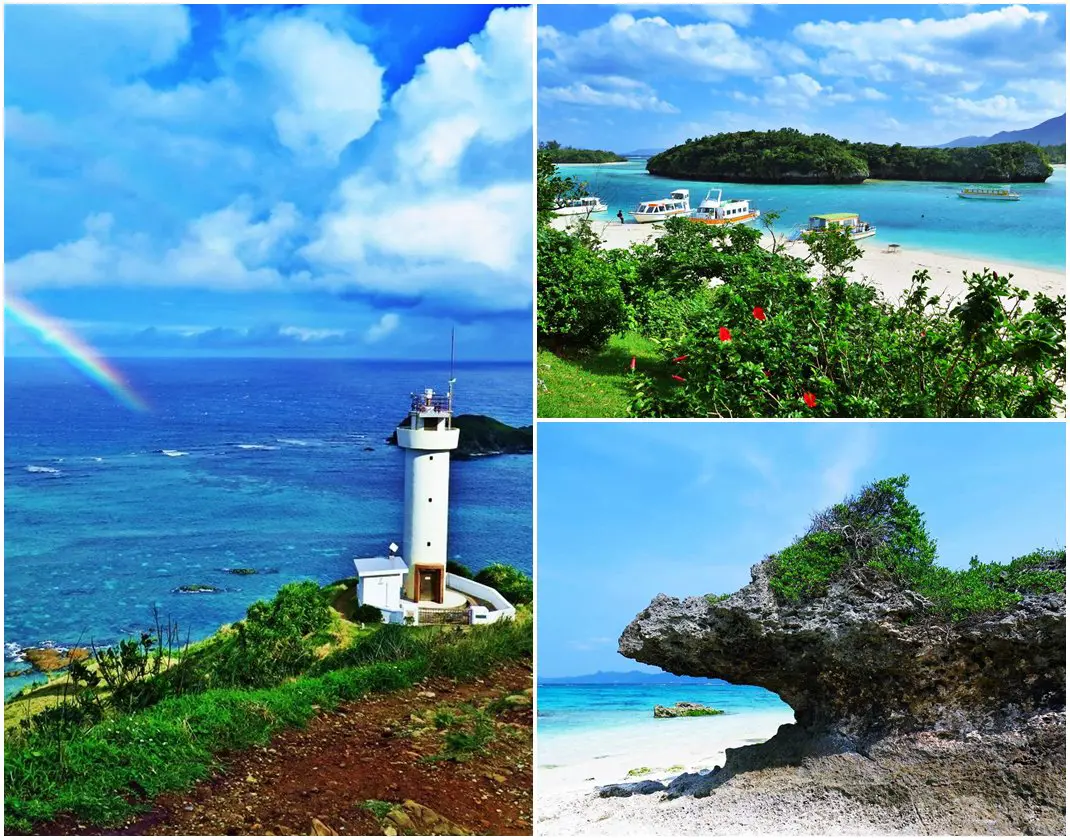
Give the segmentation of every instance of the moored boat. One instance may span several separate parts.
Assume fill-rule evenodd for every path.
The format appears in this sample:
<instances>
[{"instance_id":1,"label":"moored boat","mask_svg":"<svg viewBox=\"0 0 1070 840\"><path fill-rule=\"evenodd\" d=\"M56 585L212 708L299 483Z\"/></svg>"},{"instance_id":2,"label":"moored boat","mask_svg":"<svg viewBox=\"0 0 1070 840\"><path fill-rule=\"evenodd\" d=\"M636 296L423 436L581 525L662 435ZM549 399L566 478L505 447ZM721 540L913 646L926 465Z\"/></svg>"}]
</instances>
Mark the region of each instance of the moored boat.
<instances>
[{"instance_id":1,"label":"moored boat","mask_svg":"<svg viewBox=\"0 0 1070 840\"><path fill-rule=\"evenodd\" d=\"M865 239L876 235L877 231L876 227L867 222L862 221L857 213L831 213L811 216L808 225L804 228L798 229L796 234L789 238L794 241L800 239L805 233L822 231L831 227L838 227L848 230L853 240Z\"/></svg>"},{"instance_id":2,"label":"moored boat","mask_svg":"<svg viewBox=\"0 0 1070 840\"><path fill-rule=\"evenodd\" d=\"M559 216L588 215L598 212L603 212L607 210L607 205L600 198L593 196L586 196L580 198L568 200L563 204L553 210L553 213Z\"/></svg>"},{"instance_id":3,"label":"moored boat","mask_svg":"<svg viewBox=\"0 0 1070 840\"><path fill-rule=\"evenodd\" d=\"M977 187L965 187L960 190L958 194L960 198L985 200L1016 201L1021 200L1021 195L1013 191L1008 187L1003 188Z\"/></svg>"},{"instance_id":4,"label":"moored boat","mask_svg":"<svg viewBox=\"0 0 1070 840\"><path fill-rule=\"evenodd\" d=\"M732 199L722 200L722 190L716 189L716 198L712 198L714 192L712 188L690 218L691 221L712 225L728 225L755 220L761 215L759 210L750 208L749 200L739 199Z\"/></svg>"},{"instance_id":5,"label":"moored boat","mask_svg":"<svg viewBox=\"0 0 1070 840\"><path fill-rule=\"evenodd\" d=\"M668 199L659 199L641 202L630 214L638 223L647 223L663 221L670 217L682 215L690 215L692 211L689 202L689 191L685 189L673 190Z\"/></svg>"}]
</instances>

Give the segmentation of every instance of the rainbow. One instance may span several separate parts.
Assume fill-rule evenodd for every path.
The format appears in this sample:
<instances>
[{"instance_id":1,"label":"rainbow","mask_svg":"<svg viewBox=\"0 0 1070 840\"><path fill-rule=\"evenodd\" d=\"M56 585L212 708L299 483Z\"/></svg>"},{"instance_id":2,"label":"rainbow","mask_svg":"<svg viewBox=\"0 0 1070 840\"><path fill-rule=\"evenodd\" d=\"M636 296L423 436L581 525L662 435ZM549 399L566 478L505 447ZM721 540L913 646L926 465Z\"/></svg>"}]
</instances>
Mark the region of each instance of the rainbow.
<instances>
[{"instance_id":1,"label":"rainbow","mask_svg":"<svg viewBox=\"0 0 1070 840\"><path fill-rule=\"evenodd\" d=\"M5 314L27 329L41 342L59 351L71 365L101 386L122 404L135 411L144 412L149 411L149 406L130 386L119 372L112 367L87 344L62 323L44 314L25 301L7 297L4 304Z\"/></svg>"}]
</instances>

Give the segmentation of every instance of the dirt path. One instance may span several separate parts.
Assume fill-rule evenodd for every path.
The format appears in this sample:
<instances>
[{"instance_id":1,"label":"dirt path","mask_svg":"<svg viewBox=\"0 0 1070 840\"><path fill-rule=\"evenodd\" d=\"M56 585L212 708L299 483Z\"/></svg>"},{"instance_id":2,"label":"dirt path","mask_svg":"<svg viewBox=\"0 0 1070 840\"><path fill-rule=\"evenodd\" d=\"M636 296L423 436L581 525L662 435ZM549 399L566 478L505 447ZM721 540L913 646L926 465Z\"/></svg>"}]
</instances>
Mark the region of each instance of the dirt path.
<instances>
[{"instance_id":1,"label":"dirt path","mask_svg":"<svg viewBox=\"0 0 1070 840\"><path fill-rule=\"evenodd\" d=\"M67 834L158 835L279 835L316 833L315 819L328 829L319 832L354 835L461 833L529 836L532 832L532 748L531 667L515 664L483 680L466 683L437 678L402 692L374 696L316 717L306 729L279 733L268 746L223 757L224 770L189 791L159 797L151 811L103 833L75 824L49 826L50 831ZM452 715L468 721L478 708L492 721L493 735L483 749L461 758L443 758L448 732L462 733L459 726L441 723ZM406 806L387 818L388 804L408 802L424 807Z\"/></svg>"}]
</instances>

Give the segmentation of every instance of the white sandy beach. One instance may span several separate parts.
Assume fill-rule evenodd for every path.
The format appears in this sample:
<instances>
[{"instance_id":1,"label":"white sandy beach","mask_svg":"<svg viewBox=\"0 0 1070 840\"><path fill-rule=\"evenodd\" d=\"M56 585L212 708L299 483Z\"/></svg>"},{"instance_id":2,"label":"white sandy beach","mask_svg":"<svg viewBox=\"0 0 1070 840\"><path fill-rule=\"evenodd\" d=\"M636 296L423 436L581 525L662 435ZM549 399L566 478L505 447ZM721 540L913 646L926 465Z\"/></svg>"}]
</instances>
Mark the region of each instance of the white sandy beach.
<instances>
[{"instance_id":1,"label":"white sandy beach","mask_svg":"<svg viewBox=\"0 0 1070 840\"><path fill-rule=\"evenodd\" d=\"M773 736L781 725L794 722L793 713L777 711L733 714L723 716L651 720L644 725L601 729L540 738L537 757L540 792L590 791L594 787L621 782L651 779L665 782L681 773L707 770L725 763L725 749L763 742ZM646 767L646 772L628 774Z\"/></svg>"},{"instance_id":2,"label":"white sandy beach","mask_svg":"<svg viewBox=\"0 0 1070 840\"><path fill-rule=\"evenodd\" d=\"M855 264L851 279L864 280L882 291L888 299L895 300L908 289L914 272L920 269L928 269L931 277L930 289L932 293L948 293L959 297L967 291L963 279L963 272L975 273L986 267L1002 274L1013 274L1012 283L1033 293L1042 292L1051 296L1066 293L1066 272L1035 267L1000 259L974 258L927 251L902 245L896 253L888 253L888 242L869 239L858 243L865 254ZM592 228L607 248L626 248L635 243L653 241L664 232L661 225L613 222L592 222ZM807 255L805 243L789 243L788 253L799 257ZM562 230L571 222L566 219L557 219L552 224ZM768 247L772 244L768 234L763 234L763 246Z\"/></svg>"},{"instance_id":3,"label":"white sandy beach","mask_svg":"<svg viewBox=\"0 0 1070 840\"><path fill-rule=\"evenodd\" d=\"M605 729L539 739L537 761L537 827L539 836L614 835L702 835L763 834L857 835L919 833L920 827L894 822L878 807L869 808L826 791L813 795L804 775L800 774L797 785L779 783L771 793L762 773L746 774L719 788L712 797L666 800L661 793L603 798L597 792L603 785L652 779L665 783L685 772L707 771L725 763L725 749L767 741L782 724L794 722L791 712L759 712L718 717L651 721L649 726Z\"/></svg>"}]
</instances>

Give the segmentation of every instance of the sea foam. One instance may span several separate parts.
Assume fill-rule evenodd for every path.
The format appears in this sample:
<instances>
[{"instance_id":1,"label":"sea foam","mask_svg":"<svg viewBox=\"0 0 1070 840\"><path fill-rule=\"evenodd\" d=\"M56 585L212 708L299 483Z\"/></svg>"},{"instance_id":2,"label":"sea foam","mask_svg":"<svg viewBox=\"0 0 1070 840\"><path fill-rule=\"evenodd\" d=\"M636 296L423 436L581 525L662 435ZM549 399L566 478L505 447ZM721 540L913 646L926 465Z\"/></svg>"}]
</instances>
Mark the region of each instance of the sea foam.
<instances>
[{"instance_id":1,"label":"sea foam","mask_svg":"<svg viewBox=\"0 0 1070 840\"><path fill-rule=\"evenodd\" d=\"M61 473L59 469L43 466L33 465L29 465L25 468L25 472L34 473L53 474L57 475Z\"/></svg>"}]
</instances>

